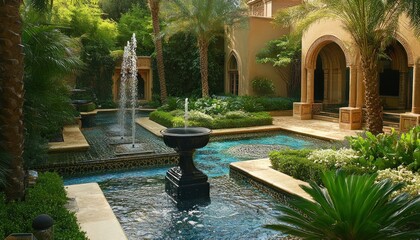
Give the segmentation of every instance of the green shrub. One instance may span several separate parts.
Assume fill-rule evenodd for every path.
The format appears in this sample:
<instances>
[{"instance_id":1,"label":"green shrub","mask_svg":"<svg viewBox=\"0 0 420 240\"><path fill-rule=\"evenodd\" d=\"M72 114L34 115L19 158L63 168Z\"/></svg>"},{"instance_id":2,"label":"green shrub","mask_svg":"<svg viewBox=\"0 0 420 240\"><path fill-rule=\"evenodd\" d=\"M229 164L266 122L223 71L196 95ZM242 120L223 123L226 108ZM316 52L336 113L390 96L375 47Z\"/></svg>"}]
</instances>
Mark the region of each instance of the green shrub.
<instances>
[{"instance_id":1,"label":"green shrub","mask_svg":"<svg viewBox=\"0 0 420 240\"><path fill-rule=\"evenodd\" d=\"M248 117L232 119L224 118L215 118L213 122L212 123L212 129L234 128L245 127L256 126L271 125L272 123L272 118L268 113L264 112L260 112L258 113L251 113Z\"/></svg>"},{"instance_id":2,"label":"green shrub","mask_svg":"<svg viewBox=\"0 0 420 240\"><path fill-rule=\"evenodd\" d=\"M272 80L268 79L264 77L256 77L251 81L253 90L256 94L260 96L269 95L273 95L275 92L275 87Z\"/></svg>"},{"instance_id":3,"label":"green shrub","mask_svg":"<svg viewBox=\"0 0 420 240\"><path fill-rule=\"evenodd\" d=\"M265 112L255 113L250 114L246 117L242 118L230 119L218 116L214 117L197 111L192 111L189 113L188 126L196 126L205 127L213 129L228 128L233 128L254 126L267 125L272 125L272 118L269 114ZM166 127L180 127L184 126L184 115L177 115L181 113L177 110L173 111L170 113L162 111L156 111L152 112L149 116L150 119ZM171 114L172 112L175 116Z\"/></svg>"},{"instance_id":4,"label":"green shrub","mask_svg":"<svg viewBox=\"0 0 420 240\"><path fill-rule=\"evenodd\" d=\"M254 99L263 107L264 111L287 110L289 110L293 109L293 100L288 98L273 98L261 97L259 98Z\"/></svg>"},{"instance_id":5,"label":"green shrub","mask_svg":"<svg viewBox=\"0 0 420 240\"><path fill-rule=\"evenodd\" d=\"M83 104L78 106L78 111L83 112L90 112L95 110L96 108L96 107L95 103L91 102L89 103Z\"/></svg>"},{"instance_id":6,"label":"green shrub","mask_svg":"<svg viewBox=\"0 0 420 240\"><path fill-rule=\"evenodd\" d=\"M366 132L364 136L351 137L347 138L350 144L351 148L355 150L359 153L360 157L358 160L362 166L370 167L374 167L380 170L391 168L396 168L401 165L405 165L410 169L414 171L418 171L420 164L420 126L417 126L406 133L399 136L398 133L393 130L390 134L379 134L376 136L369 132Z\"/></svg>"},{"instance_id":7,"label":"green shrub","mask_svg":"<svg viewBox=\"0 0 420 240\"><path fill-rule=\"evenodd\" d=\"M371 169L362 167L357 165L357 163L352 161L355 159L354 151L350 149L341 149L337 151L332 149L320 150L290 150L272 151L269 155L273 168L300 180L307 181L312 180L320 184L322 172L330 170L334 171L339 169L348 174L358 174L358 175L375 172Z\"/></svg>"},{"instance_id":8,"label":"green shrub","mask_svg":"<svg viewBox=\"0 0 420 240\"><path fill-rule=\"evenodd\" d=\"M64 189L62 180L56 173L45 173L39 175L37 183L33 188L29 188L25 201L19 202L5 203L4 198L4 194L0 192L0 237L5 237L12 233L32 232L32 220L37 216L41 214L49 214L54 220L54 233L55 239L87 239L85 233L81 232L76 220L74 213L70 213L65 207L67 200L66 193Z\"/></svg>"},{"instance_id":9,"label":"green shrub","mask_svg":"<svg viewBox=\"0 0 420 240\"><path fill-rule=\"evenodd\" d=\"M404 187L399 191L396 192L396 194L401 194L399 193L405 192L409 194L414 197L420 195L420 176L418 173L414 173L411 171L402 166L399 166L397 170L391 169L379 170L378 173L377 180L378 182L385 179L389 179L395 184L400 183L404 183Z\"/></svg>"},{"instance_id":10,"label":"green shrub","mask_svg":"<svg viewBox=\"0 0 420 240\"><path fill-rule=\"evenodd\" d=\"M169 112L161 111L157 110L150 113L149 118L149 119L158 123L166 127L174 127L172 121L172 120L174 117Z\"/></svg>"},{"instance_id":11,"label":"green shrub","mask_svg":"<svg viewBox=\"0 0 420 240\"><path fill-rule=\"evenodd\" d=\"M224 116L225 118L230 119L238 119L246 117L250 116L249 115L249 114L243 111L239 110L237 111L230 111L226 112L226 114Z\"/></svg>"},{"instance_id":12,"label":"green shrub","mask_svg":"<svg viewBox=\"0 0 420 240\"><path fill-rule=\"evenodd\" d=\"M314 181L320 184L321 182L321 176L322 172L328 170L326 166L319 164L317 164L307 158L312 151L312 150L305 149L301 150L294 150L288 149L286 150L276 151L270 152L269 157L273 167L275 169L291 176L297 179L305 181Z\"/></svg>"}]
</instances>

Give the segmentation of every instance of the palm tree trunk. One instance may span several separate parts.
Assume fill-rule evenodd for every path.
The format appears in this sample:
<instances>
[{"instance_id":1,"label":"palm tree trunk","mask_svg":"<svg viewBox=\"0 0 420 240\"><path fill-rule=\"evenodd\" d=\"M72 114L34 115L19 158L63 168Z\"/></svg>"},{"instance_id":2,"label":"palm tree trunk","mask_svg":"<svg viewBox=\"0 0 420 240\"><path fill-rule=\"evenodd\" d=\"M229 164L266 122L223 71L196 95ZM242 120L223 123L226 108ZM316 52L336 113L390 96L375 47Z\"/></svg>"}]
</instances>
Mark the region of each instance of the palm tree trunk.
<instances>
[{"instance_id":1,"label":"palm tree trunk","mask_svg":"<svg viewBox=\"0 0 420 240\"><path fill-rule=\"evenodd\" d=\"M162 103L165 103L167 98L167 93L165 76L164 67L163 55L162 42L160 35L159 14L159 8L160 0L148 0L149 6L151 12L154 37L154 41L156 53L157 65L158 74L160 86L160 98Z\"/></svg>"},{"instance_id":2,"label":"palm tree trunk","mask_svg":"<svg viewBox=\"0 0 420 240\"><path fill-rule=\"evenodd\" d=\"M0 79L0 125L1 129L0 134L0 147L7 153L11 159L9 170L6 179L6 183L5 192L7 201L23 200L25 192L23 162L24 133L23 118L23 111L22 113L24 99L23 80L24 69L22 47L21 39L22 25L19 9L22 0L5 0L0 2Z\"/></svg>"},{"instance_id":3,"label":"palm tree trunk","mask_svg":"<svg viewBox=\"0 0 420 240\"><path fill-rule=\"evenodd\" d=\"M202 97L209 97L208 75L208 48L209 44L208 40L203 37L198 37L198 42L200 62L200 69L202 88Z\"/></svg>"},{"instance_id":4,"label":"palm tree trunk","mask_svg":"<svg viewBox=\"0 0 420 240\"><path fill-rule=\"evenodd\" d=\"M378 65L378 50L372 50L367 53L361 53L361 66L364 77L363 81L365 86L365 104L366 108L367 120L366 126L367 130L376 135L383 132L382 107L380 100L379 93L379 86L378 82L379 78Z\"/></svg>"}]
</instances>

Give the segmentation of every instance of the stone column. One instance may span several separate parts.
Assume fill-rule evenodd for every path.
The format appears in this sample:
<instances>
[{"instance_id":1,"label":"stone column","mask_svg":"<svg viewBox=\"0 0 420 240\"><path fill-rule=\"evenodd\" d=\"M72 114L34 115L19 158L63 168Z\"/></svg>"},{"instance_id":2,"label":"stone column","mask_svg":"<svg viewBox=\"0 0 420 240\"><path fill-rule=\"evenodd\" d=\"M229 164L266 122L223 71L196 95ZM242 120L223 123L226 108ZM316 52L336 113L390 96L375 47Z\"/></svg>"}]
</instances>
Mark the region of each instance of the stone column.
<instances>
[{"instance_id":1,"label":"stone column","mask_svg":"<svg viewBox=\"0 0 420 240\"><path fill-rule=\"evenodd\" d=\"M301 74L301 102L306 102L307 100L307 79L306 68L305 68L302 63Z\"/></svg>"},{"instance_id":2,"label":"stone column","mask_svg":"<svg viewBox=\"0 0 420 240\"><path fill-rule=\"evenodd\" d=\"M415 64L414 66L413 73L413 86L412 105L412 113L419 114L420 114L420 66L419 64Z\"/></svg>"},{"instance_id":3,"label":"stone column","mask_svg":"<svg viewBox=\"0 0 420 240\"><path fill-rule=\"evenodd\" d=\"M310 103L314 103L314 69L307 68L307 101L305 102Z\"/></svg>"},{"instance_id":4,"label":"stone column","mask_svg":"<svg viewBox=\"0 0 420 240\"><path fill-rule=\"evenodd\" d=\"M350 69L350 73L349 90L349 107L356 107L357 91L357 68L353 65L349 67Z\"/></svg>"}]
</instances>

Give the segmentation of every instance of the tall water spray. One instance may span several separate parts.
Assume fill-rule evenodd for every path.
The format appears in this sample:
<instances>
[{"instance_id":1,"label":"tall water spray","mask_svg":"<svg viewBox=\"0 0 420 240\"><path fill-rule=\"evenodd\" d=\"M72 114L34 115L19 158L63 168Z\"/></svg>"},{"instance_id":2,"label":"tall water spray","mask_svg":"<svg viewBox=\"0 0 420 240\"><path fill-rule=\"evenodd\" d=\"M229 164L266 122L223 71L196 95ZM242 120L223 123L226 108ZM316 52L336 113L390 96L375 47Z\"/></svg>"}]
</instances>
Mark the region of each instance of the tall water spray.
<instances>
[{"instance_id":1,"label":"tall water spray","mask_svg":"<svg viewBox=\"0 0 420 240\"><path fill-rule=\"evenodd\" d=\"M184 127L187 128L188 126L188 120L189 116L188 109L188 98L185 98L184 113Z\"/></svg>"},{"instance_id":2,"label":"tall water spray","mask_svg":"<svg viewBox=\"0 0 420 240\"><path fill-rule=\"evenodd\" d=\"M135 132L136 130L135 125L136 127L135 118L135 111L137 103L137 84L138 86L137 79L137 60L136 51L137 43L134 32L131 39L130 49L129 62L129 76L131 91L131 96L132 118L132 146L134 149L135 145Z\"/></svg>"},{"instance_id":3,"label":"tall water spray","mask_svg":"<svg viewBox=\"0 0 420 240\"><path fill-rule=\"evenodd\" d=\"M135 134L136 130L135 121L135 110L137 106L137 60L136 51L137 43L134 32L131 39L132 40L127 42L127 44L124 49L123 59L121 69L120 94L118 121L120 126L121 134L121 139L125 138L125 111L127 107L127 102L130 102L132 113L132 147L135 148Z\"/></svg>"},{"instance_id":4,"label":"tall water spray","mask_svg":"<svg viewBox=\"0 0 420 240\"><path fill-rule=\"evenodd\" d=\"M119 105L118 120L121 137L121 139L125 139L125 113L127 98L127 86L126 88L127 82L127 78L128 72L127 65L129 53L129 48L130 42L128 41L126 46L124 47L124 51L122 63L121 68L121 78L120 82L119 101Z\"/></svg>"}]
</instances>

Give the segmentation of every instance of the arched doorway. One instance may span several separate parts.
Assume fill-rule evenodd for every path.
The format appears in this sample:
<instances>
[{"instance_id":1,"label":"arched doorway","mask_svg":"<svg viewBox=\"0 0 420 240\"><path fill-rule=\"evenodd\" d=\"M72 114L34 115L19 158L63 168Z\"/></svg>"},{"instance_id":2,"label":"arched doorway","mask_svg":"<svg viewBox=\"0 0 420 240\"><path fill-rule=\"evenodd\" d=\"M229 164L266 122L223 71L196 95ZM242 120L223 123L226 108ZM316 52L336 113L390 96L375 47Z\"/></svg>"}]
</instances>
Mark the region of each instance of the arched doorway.
<instances>
[{"instance_id":1,"label":"arched doorway","mask_svg":"<svg viewBox=\"0 0 420 240\"><path fill-rule=\"evenodd\" d=\"M412 70L408 66L408 61L407 54L404 48L400 43L396 41L385 49L386 56L382 57L380 61L379 68L380 77L379 84L379 91L383 106L385 110L402 109L410 109L412 97L411 81L409 81Z\"/></svg>"},{"instance_id":2,"label":"arched doorway","mask_svg":"<svg viewBox=\"0 0 420 240\"><path fill-rule=\"evenodd\" d=\"M229 60L228 65L228 71L229 77L228 82L229 80L228 88L228 92L233 95L238 95L239 83L239 78L238 65L236 57L232 54Z\"/></svg>"},{"instance_id":3,"label":"arched doorway","mask_svg":"<svg viewBox=\"0 0 420 240\"><path fill-rule=\"evenodd\" d=\"M339 107L346 106L348 105L349 93L349 75L348 70L346 67L346 61L345 56L340 46L333 42L331 42L322 47L322 48L317 56L316 62L316 66L314 74L314 102L318 103L322 103L325 109L329 108L338 110Z\"/></svg>"}]
</instances>

